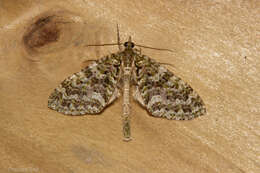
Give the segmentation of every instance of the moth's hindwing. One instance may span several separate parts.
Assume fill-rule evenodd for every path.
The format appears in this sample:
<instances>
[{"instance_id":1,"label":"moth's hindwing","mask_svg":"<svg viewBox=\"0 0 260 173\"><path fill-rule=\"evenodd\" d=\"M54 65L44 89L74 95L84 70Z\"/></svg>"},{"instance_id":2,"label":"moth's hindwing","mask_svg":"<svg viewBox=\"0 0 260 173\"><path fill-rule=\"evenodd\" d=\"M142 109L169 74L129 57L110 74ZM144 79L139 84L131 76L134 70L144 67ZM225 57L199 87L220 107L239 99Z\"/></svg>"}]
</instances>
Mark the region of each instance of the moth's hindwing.
<instances>
[{"instance_id":1,"label":"moth's hindwing","mask_svg":"<svg viewBox=\"0 0 260 173\"><path fill-rule=\"evenodd\" d=\"M136 58L135 63L135 80L137 85L136 90L134 97L140 104L146 108L151 115L158 117L163 117L168 119L183 120L188 120L202 115L206 113L206 109L204 104L202 100L198 94L185 82L164 67L159 64L152 59L144 55L141 55Z\"/></svg>"},{"instance_id":2,"label":"moth's hindwing","mask_svg":"<svg viewBox=\"0 0 260 173\"><path fill-rule=\"evenodd\" d=\"M112 54L107 56L96 61L79 72L74 74L66 79L53 91L49 97L48 102L48 107L64 114L73 115L96 114L101 112L104 108L118 97L119 93L117 88L117 84L119 80L120 74L120 66L121 62L120 57L116 54Z\"/></svg>"}]
</instances>

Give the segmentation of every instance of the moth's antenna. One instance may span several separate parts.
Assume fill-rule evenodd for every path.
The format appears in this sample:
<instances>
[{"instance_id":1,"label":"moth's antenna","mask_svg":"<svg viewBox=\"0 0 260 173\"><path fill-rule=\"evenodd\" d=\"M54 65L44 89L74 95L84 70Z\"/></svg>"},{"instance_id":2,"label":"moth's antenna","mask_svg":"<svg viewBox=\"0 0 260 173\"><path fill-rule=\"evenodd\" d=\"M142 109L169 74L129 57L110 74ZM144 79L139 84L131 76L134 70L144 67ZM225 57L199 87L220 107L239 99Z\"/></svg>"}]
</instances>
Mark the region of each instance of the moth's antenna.
<instances>
[{"instance_id":1,"label":"moth's antenna","mask_svg":"<svg viewBox=\"0 0 260 173\"><path fill-rule=\"evenodd\" d=\"M120 42L119 30L118 23L117 25L117 43L112 43L98 44L92 44L86 45L83 47L97 46L111 46L118 45L119 50L122 51L122 47L121 46L123 43Z\"/></svg>"},{"instance_id":2,"label":"moth's antenna","mask_svg":"<svg viewBox=\"0 0 260 173\"><path fill-rule=\"evenodd\" d=\"M132 42L132 39L130 35L128 41L128 42Z\"/></svg>"},{"instance_id":3,"label":"moth's antenna","mask_svg":"<svg viewBox=\"0 0 260 173\"><path fill-rule=\"evenodd\" d=\"M85 45L85 47L94 46L110 46L117 45L119 44L117 43L109 43L105 44L97 44L89 45ZM122 44L123 43L119 43L121 46Z\"/></svg>"},{"instance_id":4,"label":"moth's antenna","mask_svg":"<svg viewBox=\"0 0 260 173\"><path fill-rule=\"evenodd\" d=\"M117 23L117 40L119 51L123 51L122 50L121 44L123 43L120 43L120 40L119 27Z\"/></svg>"},{"instance_id":5,"label":"moth's antenna","mask_svg":"<svg viewBox=\"0 0 260 173\"><path fill-rule=\"evenodd\" d=\"M140 44L135 44L135 46L137 46L150 49L159 50L164 51L175 52L173 50L161 48L155 48L147 46L139 45Z\"/></svg>"},{"instance_id":6,"label":"moth's antenna","mask_svg":"<svg viewBox=\"0 0 260 173\"><path fill-rule=\"evenodd\" d=\"M174 68L176 67L172 64L168 63L163 63L159 62L159 64L164 65L168 65Z\"/></svg>"}]
</instances>

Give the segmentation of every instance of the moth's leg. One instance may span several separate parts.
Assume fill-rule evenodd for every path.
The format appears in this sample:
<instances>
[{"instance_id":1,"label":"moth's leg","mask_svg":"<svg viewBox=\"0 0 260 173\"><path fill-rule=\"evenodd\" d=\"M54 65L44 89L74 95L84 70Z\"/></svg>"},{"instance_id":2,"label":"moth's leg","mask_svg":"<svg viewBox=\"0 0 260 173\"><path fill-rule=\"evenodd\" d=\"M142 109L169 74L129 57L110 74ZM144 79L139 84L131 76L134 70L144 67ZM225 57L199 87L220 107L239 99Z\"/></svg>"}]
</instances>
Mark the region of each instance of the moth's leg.
<instances>
[{"instance_id":1,"label":"moth's leg","mask_svg":"<svg viewBox=\"0 0 260 173\"><path fill-rule=\"evenodd\" d=\"M118 80L117 85L118 88L122 88L123 86L123 68L121 67L120 69L119 76Z\"/></svg>"},{"instance_id":2,"label":"moth's leg","mask_svg":"<svg viewBox=\"0 0 260 173\"><path fill-rule=\"evenodd\" d=\"M131 77L131 83L135 85L137 85L137 77L135 73L133 73L133 75Z\"/></svg>"},{"instance_id":3,"label":"moth's leg","mask_svg":"<svg viewBox=\"0 0 260 173\"><path fill-rule=\"evenodd\" d=\"M119 98L121 94L120 93L118 89L119 88L116 88L113 94L109 100L108 103L108 105L113 102L116 98Z\"/></svg>"},{"instance_id":4,"label":"moth's leg","mask_svg":"<svg viewBox=\"0 0 260 173\"><path fill-rule=\"evenodd\" d=\"M133 68L131 75L131 83L134 83L132 84L137 85L138 81L137 80L137 68L135 64L135 61L132 65L132 70ZM145 67L143 67L140 69L138 70L142 72L141 73L143 73ZM140 56L141 54L141 49L139 50L140 49L135 49L137 52L140 51ZM141 75L143 74L139 74Z\"/></svg>"},{"instance_id":5,"label":"moth's leg","mask_svg":"<svg viewBox=\"0 0 260 173\"><path fill-rule=\"evenodd\" d=\"M135 90L133 94L134 99L139 102L142 106L145 106L144 102L140 94L140 92L138 88L138 83L136 71L136 67L133 67L133 69L134 69L131 77L133 78L131 80L132 82L135 86ZM141 70L140 68L141 72L144 71L144 66ZM141 52L141 49L140 50Z\"/></svg>"},{"instance_id":6,"label":"moth's leg","mask_svg":"<svg viewBox=\"0 0 260 173\"><path fill-rule=\"evenodd\" d=\"M138 101L141 105L141 106L145 107L146 106L142 97L141 96L140 92L138 88L138 87L137 85L135 91L133 95L135 100Z\"/></svg>"},{"instance_id":7,"label":"moth's leg","mask_svg":"<svg viewBox=\"0 0 260 173\"><path fill-rule=\"evenodd\" d=\"M132 70L131 80L131 84L132 82L135 86L137 83L137 78L136 71L136 67L132 67L133 71Z\"/></svg>"}]
</instances>

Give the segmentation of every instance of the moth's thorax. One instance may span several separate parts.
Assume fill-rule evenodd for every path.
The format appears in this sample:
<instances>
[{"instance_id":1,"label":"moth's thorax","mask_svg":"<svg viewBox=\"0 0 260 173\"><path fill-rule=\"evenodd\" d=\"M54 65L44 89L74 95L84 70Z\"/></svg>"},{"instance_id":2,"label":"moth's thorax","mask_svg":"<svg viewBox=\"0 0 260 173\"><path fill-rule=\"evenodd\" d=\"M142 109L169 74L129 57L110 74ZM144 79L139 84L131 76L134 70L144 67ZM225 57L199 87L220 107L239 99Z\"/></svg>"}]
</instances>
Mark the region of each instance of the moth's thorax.
<instances>
[{"instance_id":1,"label":"moth's thorax","mask_svg":"<svg viewBox=\"0 0 260 173\"><path fill-rule=\"evenodd\" d=\"M121 54L122 60L122 64L124 68L127 67L132 67L132 65L134 61L134 57L136 56L136 52L131 48L126 49L128 48L126 48Z\"/></svg>"}]
</instances>

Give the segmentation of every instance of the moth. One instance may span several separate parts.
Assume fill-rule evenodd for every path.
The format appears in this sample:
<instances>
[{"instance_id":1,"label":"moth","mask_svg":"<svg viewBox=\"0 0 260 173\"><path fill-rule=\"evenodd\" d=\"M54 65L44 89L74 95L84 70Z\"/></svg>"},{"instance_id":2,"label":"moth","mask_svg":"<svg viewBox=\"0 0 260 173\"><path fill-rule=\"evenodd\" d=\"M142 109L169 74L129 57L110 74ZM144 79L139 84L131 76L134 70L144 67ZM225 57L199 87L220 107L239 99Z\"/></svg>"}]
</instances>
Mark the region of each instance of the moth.
<instances>
[{"instance_id":1,"label":"moth","mask_svg":"<svg viewBox=\"0 0 260 173\"><path fill-rule=\"evenodd\" d=\"M151 116L165 118L172 120L190 120L206 113L205 104L201 98L187 83L150 57L142 54L140 50L136 49L134 44L129 36L129 40L123 44L124 48L123 50L120 41L118 41L119 51L108 55L95 61L91 64L80 71L65 79L50 95L48 101L48 107L54 110L67 115L75 115L96 114L100 113L120 96L120 90L123 90L123 109L122 116L124 141L131 141L130 120L130 86L134 85L135 91L132 93L136 101L149 112Z\"/></svg>"}]
</instances>

